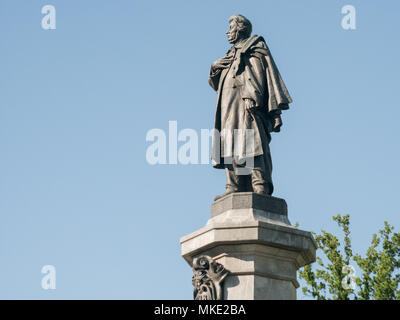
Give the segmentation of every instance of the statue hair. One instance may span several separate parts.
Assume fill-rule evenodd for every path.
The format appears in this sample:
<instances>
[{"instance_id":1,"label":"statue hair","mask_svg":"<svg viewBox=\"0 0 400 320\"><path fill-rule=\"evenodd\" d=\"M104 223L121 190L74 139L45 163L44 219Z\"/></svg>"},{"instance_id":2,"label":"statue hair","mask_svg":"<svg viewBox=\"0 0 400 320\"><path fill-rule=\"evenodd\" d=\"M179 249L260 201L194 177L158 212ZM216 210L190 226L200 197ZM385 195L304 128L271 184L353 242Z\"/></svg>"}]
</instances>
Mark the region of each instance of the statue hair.
<instances>
[{"instance_id":1,"label":"statue hair","mask_svg":"<svg viewBox=\"0 0 400 320\"><path fill-rule=\"evenodd\" d=\"M240 33L247 38L248 36L249 38L252 32L252 25L250 21L245 17L243 15L237 14L238 15L234 15L229 18L229 23L233 21L237 24L238 28Z\"/></svg>"}]
</instances>

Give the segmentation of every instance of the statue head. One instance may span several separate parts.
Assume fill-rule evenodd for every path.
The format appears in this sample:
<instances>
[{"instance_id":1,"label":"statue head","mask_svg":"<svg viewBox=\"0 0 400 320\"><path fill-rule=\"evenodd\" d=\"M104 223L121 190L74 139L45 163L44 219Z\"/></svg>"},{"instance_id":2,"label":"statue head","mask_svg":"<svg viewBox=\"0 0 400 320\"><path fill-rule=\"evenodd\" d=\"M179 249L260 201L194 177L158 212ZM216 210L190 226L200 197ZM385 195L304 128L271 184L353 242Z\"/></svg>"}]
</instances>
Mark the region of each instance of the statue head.
<instances>
[{"instance_id":1,"label":"statue head","mask_svg":"<svg viewBox=\"0 0 400 320\"><path fill-rule=\"evenodd\" d=\"M235 43L243 39L250 37L252 30L252 25L250 21L246 18L244 16L237 14L239 15L234 15L229 18L229 25L230 25L228 30L226 33L228 37L228 41L231 43Z\"/></svg>"}]
</instances>

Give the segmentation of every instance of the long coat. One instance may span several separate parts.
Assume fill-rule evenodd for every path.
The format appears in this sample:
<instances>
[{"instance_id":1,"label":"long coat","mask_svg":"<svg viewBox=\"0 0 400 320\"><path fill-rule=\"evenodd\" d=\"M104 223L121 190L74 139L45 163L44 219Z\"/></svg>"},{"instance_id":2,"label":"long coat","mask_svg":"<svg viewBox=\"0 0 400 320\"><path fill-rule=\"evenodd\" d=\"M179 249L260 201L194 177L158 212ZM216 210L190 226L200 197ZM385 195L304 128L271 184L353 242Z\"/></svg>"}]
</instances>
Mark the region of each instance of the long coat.
<instances>
[{"instance_id":1,"label":"long coat","mask_svg":"<svg viewBox=\"0 0 400 320\"><path fill-rule=\"evenodd\" d=\"M246 40L241 46L233 45L227 53L225 57L231 60L230 67L223 69L215 69L211 66L209 83L212 88L217 91L217 99L212 152L213 166L217 168L226 168L227 159L235 155L239 161L252 157L263 155L267 167L271 172L272 168L269 150L270 134L273 127L273 113L288 109L292 100L263 38L255 35ZM238 143L225 139L224 132L236 137L232 131L239 129L242 140ZM244 108L244 99L252 99L255 103L255 108L250 112ZM252 133L249 140L248 132ZM253 131L245 131L249 129Z\"/></svg>"}]
</instances>

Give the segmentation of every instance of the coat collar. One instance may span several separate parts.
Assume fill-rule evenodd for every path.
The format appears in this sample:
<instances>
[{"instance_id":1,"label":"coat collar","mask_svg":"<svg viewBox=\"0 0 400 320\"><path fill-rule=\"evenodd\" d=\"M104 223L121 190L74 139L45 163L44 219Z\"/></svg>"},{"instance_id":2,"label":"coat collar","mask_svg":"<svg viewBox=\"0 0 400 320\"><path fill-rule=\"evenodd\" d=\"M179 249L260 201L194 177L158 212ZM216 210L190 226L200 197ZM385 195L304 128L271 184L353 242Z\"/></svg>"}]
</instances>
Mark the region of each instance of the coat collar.
<instances>
[{"instance_id":1,"label":"coat collar","mask_svg":"<svg viewBox=\"0 0 400 320\"><path fill-rule=\"evenodd\" d=\"M261 40L261 41L265 42L264 38L262 36L254 35L245 40L245 41L237 45L234 45L228 50L227 55L229 55L232 51L233 50L240 50L240 54L244 54L245 53L255 44L259 41Z\"/></svg>"},{"instance_id":2,"label":"coat collar","mask_svg":"<svg viewBox=\"0 0 400 320\"><path fill-rule=\"evenodd\" d=\"M241 49L241 53L243 54L247 52L254 44L260 40L264 41L265 43L263 36L253 35L246 40Z\"/></svg>"}]
</instances>

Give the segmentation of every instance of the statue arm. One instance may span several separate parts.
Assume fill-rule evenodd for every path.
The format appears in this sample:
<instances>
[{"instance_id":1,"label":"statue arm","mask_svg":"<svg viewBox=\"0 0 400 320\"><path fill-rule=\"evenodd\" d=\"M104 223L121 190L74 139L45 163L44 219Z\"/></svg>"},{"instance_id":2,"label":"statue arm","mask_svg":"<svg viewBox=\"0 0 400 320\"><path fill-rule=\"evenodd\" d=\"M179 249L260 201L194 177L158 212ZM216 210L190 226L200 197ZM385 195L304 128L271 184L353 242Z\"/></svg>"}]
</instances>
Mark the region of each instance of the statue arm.
<instances>
[{"instance_id":1,"label":"statue arm","mask_svg":"<svg viewBox=\"0 0 400 320\"><path fill-rule=\"evenodd\" d=\"M264 56L256 53L250 56L248 64L248 68L246 68L245 75L246 76L245 81L244 91L242 97L246 103L245 104L246 108L252 107L263 107L267 105L267 101L264 100L268 98L268 91L266 77L266 61L264 60ZM282 125L281 113L282 113L280 109L275 109L273 110L269 110L268 114L272 122L272 131L279 132ZM246 101L246 100L250 100L251 102Z\"/></svg>"},{"instance_id":2,"label":"statue arm","mask_svg":"<svg viewBox=\"0 0 400 320\"><path fill-rule=\"evenodd\" d=\"M223 57L215 61L212 65L210 70L209 83L212 88L216 91L218 90L219 83L222 70L225 69L229 68L232 63L233 59L232 53L230 49L225 57Z\"/></svg>"},{"instance_id":3,"label":"statue arm","mask_svg":"<svg viewBox=\"0 0 400 320\"><path fill-rule=\"evenodd\" d=\"M221 73L221 69L217 68L214 68L212 65L210 71L209 79L208 81L210 86L216 91L218 90L219 82Z\"/></svg>"},{"instance_id":4,"label":"statue arm","mask_svg":"<svg viewBox=\"0 0 400 320\"><path fill-rule=\"evenodd\" d=\"M261 59L255 56L250 56L246 62L246 66L242 76L242 80L244 84L242 94L242 99L249 99L253 100L256 107L263 107L265 104L265 97L267 89L264 64L262 63Z\"/></svg>"}]
</instances>

